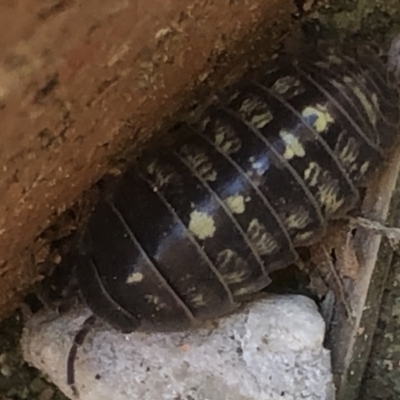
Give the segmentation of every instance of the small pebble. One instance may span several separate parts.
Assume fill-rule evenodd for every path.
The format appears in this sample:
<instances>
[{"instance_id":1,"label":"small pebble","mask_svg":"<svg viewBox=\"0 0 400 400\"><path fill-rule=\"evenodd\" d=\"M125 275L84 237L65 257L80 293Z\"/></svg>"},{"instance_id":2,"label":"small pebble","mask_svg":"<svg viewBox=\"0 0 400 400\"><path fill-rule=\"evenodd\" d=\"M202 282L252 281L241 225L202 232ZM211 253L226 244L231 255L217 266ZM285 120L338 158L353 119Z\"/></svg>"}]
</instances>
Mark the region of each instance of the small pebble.
<instances>
[{"instance_id":1,"label":"small pebble","mask_svg":"<svg viewBox=\"0 0 400 400\"><path fill-rule=\"evenodd\" d=\"M10 377L12 374L12 370L9 366L5 365L1 367L0 371L2 375L6 377Z\"/></svg>"},{"instance_id":2,"label":"small pebble","mask_svg":"<svg viewBox=\"0 0 400 400\"><path fill-rule=\"evenodd\" d=\"M38 398L38 400L51 400L53 398L55 391L55 390L49 387L50 388L47 388L42 392Z\"/></svg>"}]
</instances>

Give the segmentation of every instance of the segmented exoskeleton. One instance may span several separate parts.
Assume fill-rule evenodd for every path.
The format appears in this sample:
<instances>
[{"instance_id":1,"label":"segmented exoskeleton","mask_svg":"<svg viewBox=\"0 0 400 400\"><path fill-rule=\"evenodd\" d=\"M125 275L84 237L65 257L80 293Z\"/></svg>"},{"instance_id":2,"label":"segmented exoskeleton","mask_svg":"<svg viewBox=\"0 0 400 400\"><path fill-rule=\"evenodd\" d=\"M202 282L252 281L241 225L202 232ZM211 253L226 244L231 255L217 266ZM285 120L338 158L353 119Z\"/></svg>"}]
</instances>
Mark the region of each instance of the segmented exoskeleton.
<instances>
[{"instance_id":1,"label":"segmented exoskeleton","mask_svg":"<svg viewBox=\"0 0 400 400\"><path fill-rule=\"evenodd\" d=\"M182 138L173 146L143 158L117 179L116 190L99 202L90 219L81 244L82 262L77 270L83 297L94 313L124 332L136 330L176 330L195 325L201 321L222 316L238 308L244 299L266 287L270 283L269 273L295 262L298 256L295 248L312 244L323 236L329 220L342 217L356 206L360 196L360 191L377 168L383 164L398 135L399 117L397 88L388 81L388 67L378 56L367 55L356 57L332 54L314 62L302 60L277 64L276 69L257 73L256 78L246 79L214 96L196 122L181 124ZM391 55L391 70L398 57Z\"/></svg>"}]
</instances>

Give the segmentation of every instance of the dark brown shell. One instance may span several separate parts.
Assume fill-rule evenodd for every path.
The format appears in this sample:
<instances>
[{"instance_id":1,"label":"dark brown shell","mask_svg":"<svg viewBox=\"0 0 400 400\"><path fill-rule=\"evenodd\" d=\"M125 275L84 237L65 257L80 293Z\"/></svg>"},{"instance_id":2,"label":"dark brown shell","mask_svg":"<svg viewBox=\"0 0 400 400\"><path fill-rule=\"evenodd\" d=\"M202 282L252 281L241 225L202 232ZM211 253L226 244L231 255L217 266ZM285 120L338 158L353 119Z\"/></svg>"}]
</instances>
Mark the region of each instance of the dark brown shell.
<instances>
[{"instance_id":1,"label":"dark brown shell","mask_svg":"<svg viewBox=\"0 0 400 400\"><path fill-rule=\"evenodd\" d=\"M398 132L398 92L386 83L386 67L377 58L372 64L367 60L333 55L314 63L284 63L276 70L258 74L257 79L244 81L216 95L197 123L181 125L185 140L143 159L120 177L114 194L100 201L90 219L82 243L82 262L78 269L78 276L84 298L95 313L123 331L138 329L163 330L181 329L207 319L219 317L236 309L246 297L261 290L270 283L269 273L297 260L296 247L312 244L321 238L330 219L341 217L354 207L360 196L359 192L377 165L381 165Z\"/></svg>"}]
</instances>

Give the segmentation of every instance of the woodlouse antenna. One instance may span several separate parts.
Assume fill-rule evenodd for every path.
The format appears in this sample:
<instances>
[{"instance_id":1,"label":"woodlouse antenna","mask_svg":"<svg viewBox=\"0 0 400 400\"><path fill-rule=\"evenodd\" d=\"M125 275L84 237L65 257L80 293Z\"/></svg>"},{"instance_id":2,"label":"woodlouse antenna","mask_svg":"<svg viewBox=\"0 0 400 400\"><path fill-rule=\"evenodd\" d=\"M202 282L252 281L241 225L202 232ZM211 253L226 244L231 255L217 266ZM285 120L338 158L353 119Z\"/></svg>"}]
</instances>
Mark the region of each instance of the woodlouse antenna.
<instances>
[{"instance_id":1,"label":"woodlouse antenna","mask_svg":"<svg viewBox=\"0 0 400 400\"><path fill-rule=\"evenodd\" d=\"M67 363L67 384L70 386L75 397L78 397L78 391L75 384L75 364L77 352L78 348L82 345L87 335L94 324L96 320L95 315L92 315L86 319L77 333L74 338L74 342L70 349L68 356Z\"/></svg>"}]
</instances>

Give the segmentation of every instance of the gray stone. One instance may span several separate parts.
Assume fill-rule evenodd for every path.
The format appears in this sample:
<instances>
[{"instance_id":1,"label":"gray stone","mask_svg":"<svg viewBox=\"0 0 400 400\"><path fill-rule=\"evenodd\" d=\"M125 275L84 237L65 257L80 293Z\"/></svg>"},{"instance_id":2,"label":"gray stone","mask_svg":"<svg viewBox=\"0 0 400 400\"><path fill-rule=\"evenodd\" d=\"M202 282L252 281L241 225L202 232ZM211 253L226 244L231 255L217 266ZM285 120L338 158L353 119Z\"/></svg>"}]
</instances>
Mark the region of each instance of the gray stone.
<instances>
[{"instance_id":1,"label":"gray stone","mask_svg":"<svg viewBox=\"0 0 400 400\"><path fill-rule=\"evenodd\" d=\"M189 332L162 334L133 333L128 335L119 333L102 324L95 326L79 349L75 367L77 387L82 400L233 400L293 400L297 399L320 400L334 400L334 395L329 352L323 348L324 323L313 301L303 296L270 296L265 299L249 305L244 311L222 319L218 325ZM26 326L22 339L22 346L25 359L41 370L68 396L72 397L71 390L66 383L66 365L67 355L76 332L90 313L86 308L61 316L55 316L48 312L34 317Z\"/></svg>"}]
</instances>

